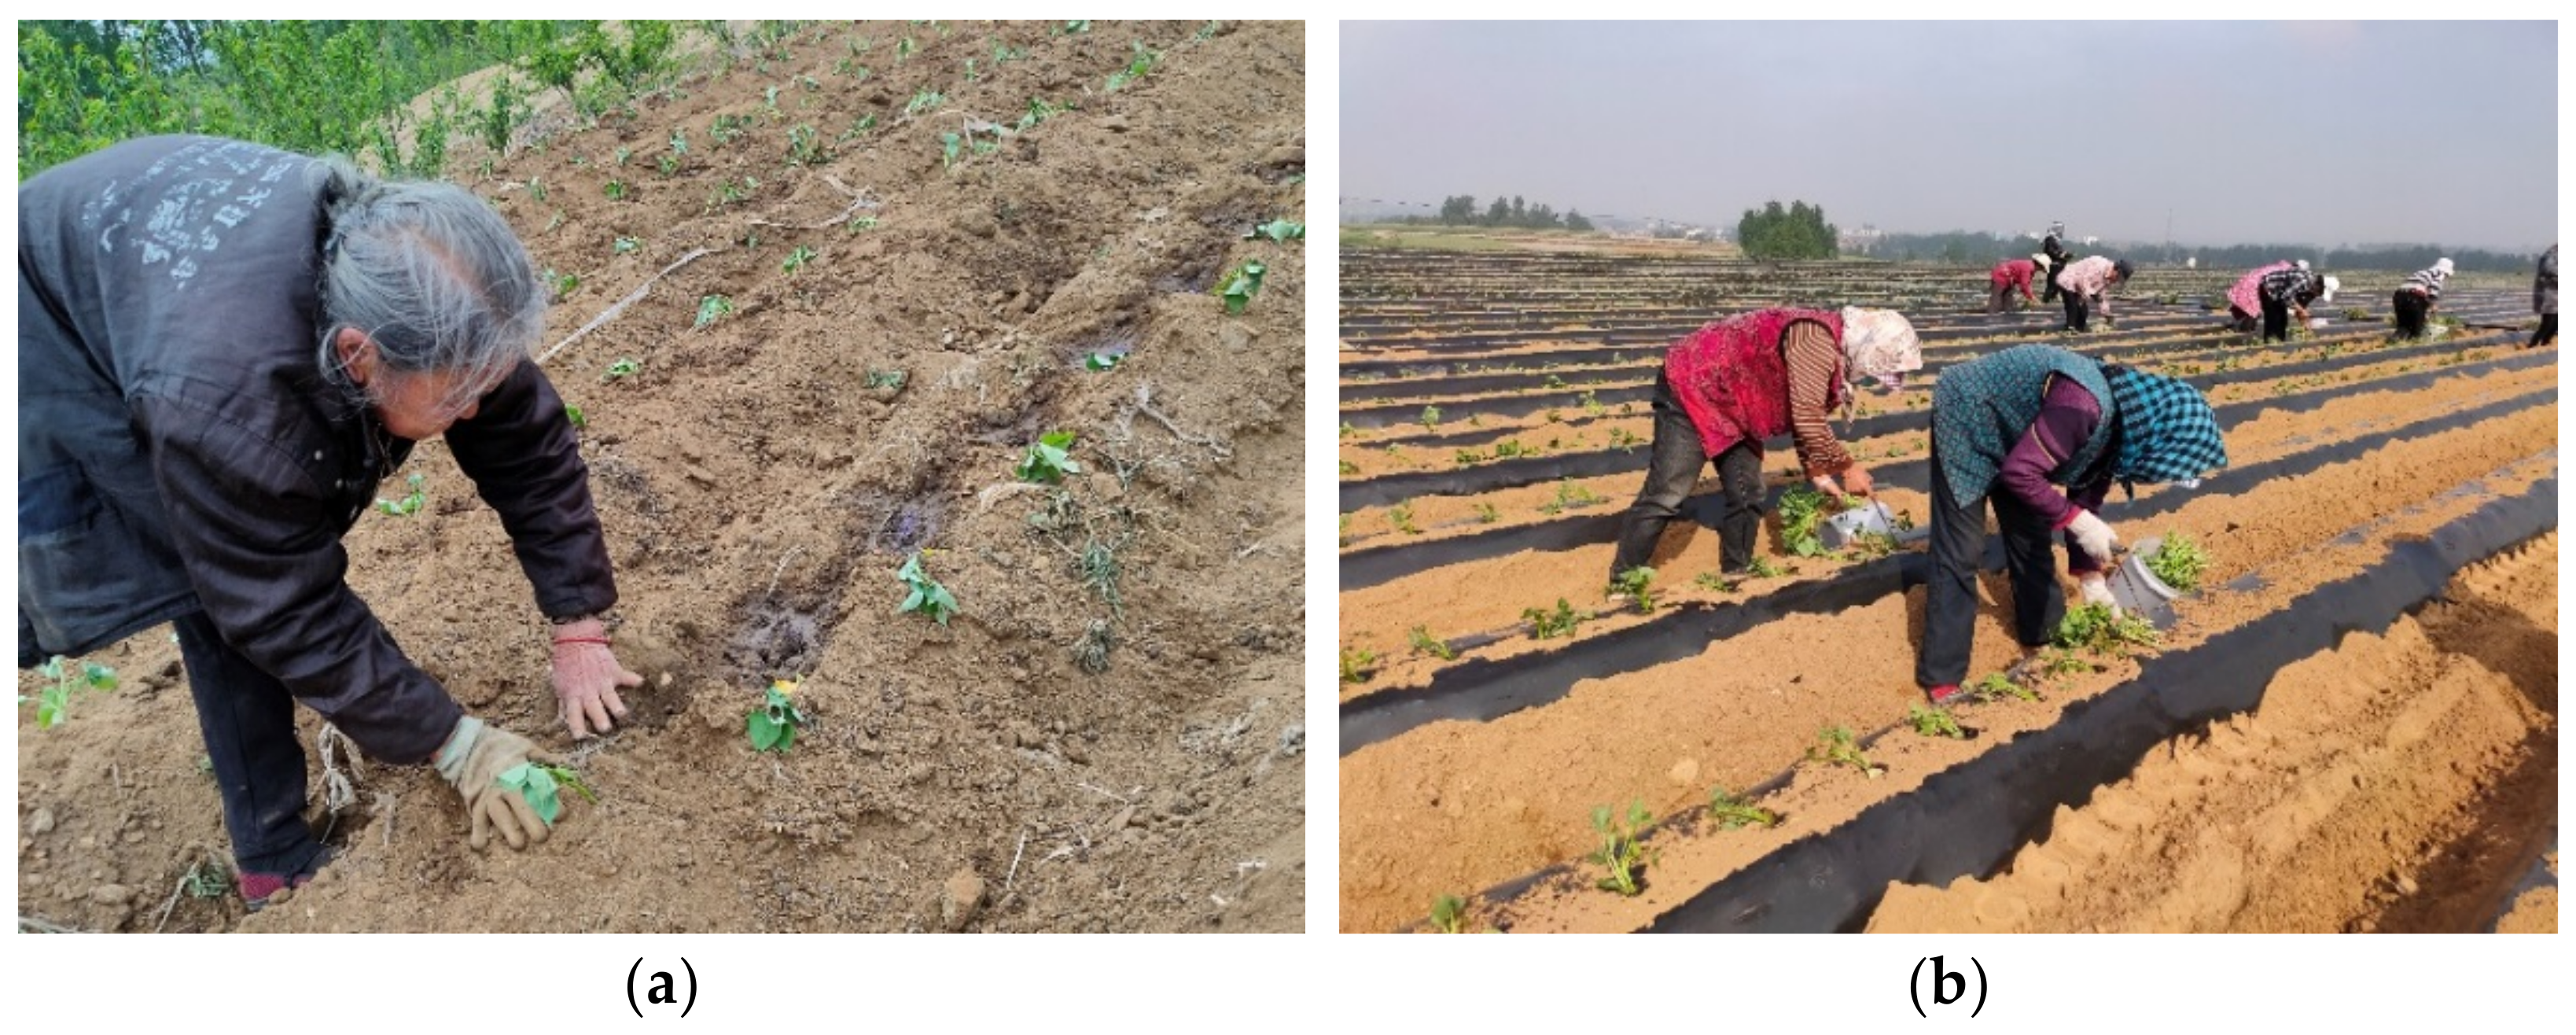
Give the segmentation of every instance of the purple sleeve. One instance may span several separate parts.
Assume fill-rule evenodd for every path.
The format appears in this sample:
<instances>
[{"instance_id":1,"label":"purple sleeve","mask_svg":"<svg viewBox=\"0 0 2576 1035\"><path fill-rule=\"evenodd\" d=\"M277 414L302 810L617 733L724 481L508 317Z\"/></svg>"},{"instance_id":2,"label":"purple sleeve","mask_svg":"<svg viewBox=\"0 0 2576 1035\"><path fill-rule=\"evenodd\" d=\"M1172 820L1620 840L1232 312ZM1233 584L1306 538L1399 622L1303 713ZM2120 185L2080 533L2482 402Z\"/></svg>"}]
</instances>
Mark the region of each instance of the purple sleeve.
<instances>
[{"instance_id":1,"label":"purple sleeve","mask_svg":"<svg viewBox=\"0 0 2576 1035\"><path fill-rule=\"evenodd\" d=\"M2053 486L2047 475L2091 437L2101 419L2100 405L2089 390L2066 378L2052 378L2040 411L2030 430L2010 449L1999 471L1999 483L2014 499L2041 516L2052 529L2061 528L2072 519L2073 504Z\"/></svg>"}]
</instances>

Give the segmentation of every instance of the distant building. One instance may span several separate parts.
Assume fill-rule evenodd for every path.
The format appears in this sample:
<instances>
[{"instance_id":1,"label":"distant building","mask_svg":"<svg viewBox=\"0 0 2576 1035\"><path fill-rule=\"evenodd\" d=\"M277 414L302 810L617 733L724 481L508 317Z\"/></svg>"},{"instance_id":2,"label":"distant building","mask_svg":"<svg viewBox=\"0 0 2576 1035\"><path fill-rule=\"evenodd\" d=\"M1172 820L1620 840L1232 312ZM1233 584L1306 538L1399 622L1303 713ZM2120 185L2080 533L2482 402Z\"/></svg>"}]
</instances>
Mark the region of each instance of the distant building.
<instances>
[{"instance_id":1,"label":"distant building","mask_svg":"<svg viewBox=\"0 0 2576 1035\"><path fill-rule=\"evenodd\" d=\"M1842 253L1868 255L1885 239L1885 233L1871 224L1863 224L1858 229L1841 231L1837 235L1837 246Z\"/></svg>"}]
</instances>

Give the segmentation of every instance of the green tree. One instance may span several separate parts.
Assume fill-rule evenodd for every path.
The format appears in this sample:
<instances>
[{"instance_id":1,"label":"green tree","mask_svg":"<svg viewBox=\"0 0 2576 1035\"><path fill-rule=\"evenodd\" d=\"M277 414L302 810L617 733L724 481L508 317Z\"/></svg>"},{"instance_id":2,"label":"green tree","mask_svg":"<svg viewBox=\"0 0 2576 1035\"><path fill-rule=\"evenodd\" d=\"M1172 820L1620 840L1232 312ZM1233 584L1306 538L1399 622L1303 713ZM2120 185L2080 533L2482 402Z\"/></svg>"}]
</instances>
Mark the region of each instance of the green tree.
<instances>
[{"instance_id":1,"label":"green tree","mask_svg":"<svg viewBox=\"0 0 2576 1035\"><path fill-rule=\"evenodd\" d=\"M1766 260L1826 259L1838 256L1837 229L1825 221L1823 208L1797 200L1787 209L1774 199L1758 210L1747 209L1738 224L1738 241L1748 257Z\"/></svg>"}]
</instances>

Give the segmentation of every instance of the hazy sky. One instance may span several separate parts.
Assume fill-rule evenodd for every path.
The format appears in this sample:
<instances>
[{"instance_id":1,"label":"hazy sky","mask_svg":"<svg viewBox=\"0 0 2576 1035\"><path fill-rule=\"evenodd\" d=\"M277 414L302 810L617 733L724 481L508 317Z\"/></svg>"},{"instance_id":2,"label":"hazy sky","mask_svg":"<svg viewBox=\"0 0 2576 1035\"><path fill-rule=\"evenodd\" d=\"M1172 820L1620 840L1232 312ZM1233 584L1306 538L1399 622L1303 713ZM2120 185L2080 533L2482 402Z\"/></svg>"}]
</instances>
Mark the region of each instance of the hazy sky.
<instances>
[{"instance_id":1,"label":"hazy sky","mask_svg":"<svg viewBox=\"0 0 2576 1035\"><path fill-rule=\"evenodd\" d=\"M2190 244L2416 242L2534 252L2555 239L2558 115L2555 23L2515 23L1821 23L1341 23L1340 124L1344 196L1437 203L1453 193L1523 195L1530 204L1727 225L1764 200L1810 200L1847 231L1867 222L1890 231L2036 230L2059 218L2073 235L2153 242L2171 236Z\"/></svg>"}]
</instances>

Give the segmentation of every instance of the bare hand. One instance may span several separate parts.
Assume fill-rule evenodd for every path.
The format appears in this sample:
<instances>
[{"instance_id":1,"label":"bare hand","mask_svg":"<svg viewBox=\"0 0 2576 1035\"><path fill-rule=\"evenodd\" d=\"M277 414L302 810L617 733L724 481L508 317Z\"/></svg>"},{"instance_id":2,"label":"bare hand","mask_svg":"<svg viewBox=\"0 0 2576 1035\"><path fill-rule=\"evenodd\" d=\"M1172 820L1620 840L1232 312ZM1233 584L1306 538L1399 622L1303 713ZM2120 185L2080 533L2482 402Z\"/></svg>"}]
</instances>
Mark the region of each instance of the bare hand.
<instances>
[{"instance_id":1,"label":"bare hand","mask_svg":"<svg viewBox=\"0 0 2576 1035\"><path fill-rule=\"evenodd\" d=\"M620 665L603 636L587 637L559 631L553 653L552 680L566 726L575 740L585 739L594 732L604 734L615 730L615 720L625 719L629 712L616 690L641 686L644 678Z\"/></svg>"},{"instance_id":2,"label":"bare hand","mask_svg":"<svg viewBox=\"0 0 2576 1035\"><path fill-rule=\"evenodd\" d=\"M1842 485L1847 493L1855 496L1868 497L1873 494L1874 482L1870 475L1857 463L1842 472Z\"/></svg>"}]
</instances>

